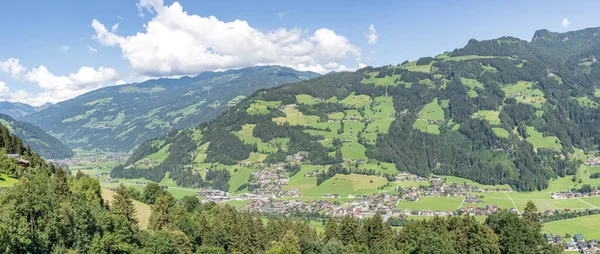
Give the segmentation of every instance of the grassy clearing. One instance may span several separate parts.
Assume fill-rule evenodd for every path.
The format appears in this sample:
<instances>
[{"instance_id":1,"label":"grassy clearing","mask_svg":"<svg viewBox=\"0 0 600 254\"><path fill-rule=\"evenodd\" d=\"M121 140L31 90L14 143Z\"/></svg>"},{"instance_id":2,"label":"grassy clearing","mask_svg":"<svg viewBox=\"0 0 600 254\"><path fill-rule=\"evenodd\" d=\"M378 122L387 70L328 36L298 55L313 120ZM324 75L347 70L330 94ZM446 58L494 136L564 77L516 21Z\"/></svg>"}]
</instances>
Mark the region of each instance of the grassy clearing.
<instances>
[{"instance_id":1,"label":"grassy clearing","mask_svg":"<svg viewBox=\"0 0 600 254\"><path fill-rule=\"evenodd\" d=\"M362 175L356 174L352 174L348 175L336 175L336 178L349 180L352 183L353 191L364 190L371 190L376 189L381 186L386 184L388 182L387 179L379 176Z\"/></svg>"},{"instance_id":2,"label":"grassy clearing","mask_svg":"<svg viewBox=\"0 0 600 254\"><path fill-rule=\"evenodd\" d=\"M376 180L379 184L382 181L376 178L372 184L370 180L366 182L362 180L367 176L362 175L350 176L338 174L322 183L318 186L301 190L303 197L309 199L320 198L324 194L339 194L343 198L354 195L370 195L378 192L377 187L380 187L376 184ZM316 184L316 178L315 180L315 186ZM354 186L356 183L357 187Z\"/></svg>"},{"instance_id":3,"label":"grassy clearing","mask_svg":"<svg viewBox=\"0 0 600 254\"><path fill-rule=\"evenodd\" d=\"M316 170L323 172L326 168L322 166L312 165L302 165L300 171L289 179L288 185L284 188L287 190L292 189L299 189L300 191L316 187L316 177L306 177L305 174L315 171Z\"/></svg>"},{"instance_id":4,"label":"grassy clearing","mask_svg":"<svg viewBox=\"0 0 600 254\"><path fill-rule=\"evenodd\" d=\"M584 97L577 97L573 98L578 102L579 105L583 107L594 108L599 108L600 106L597 102L593 101L588 97L586 96L582 96Z\"/></svg>"},{"instance_id":5,"label":"grassy clearing","mask_svg":"<svg viewBox=\"0 0 600 254\"><path fill-rule=\"evenodd\" d=\"M547 101L544 97L544 93L541 90L532 88L533 82L520 81L515 84L503 87L502 89L505 93L505 97L508 98L513 97L519 102L533 105L534 107L539 108Z\"/></svg>"},{"instance_id":6,"label":"grassy clearing","mask_svg":"<svg viewBox=\"0 0 600 254\"><path fill-rule=\"evenodd\" d=\"M250 176L252 172L252 169L244 167L240 167L237 171L232 174L231 178L228 183L230 184L229 192L236 192L238 188L239 187L245 183L247 183Z\"/></svg>"},{"instance_id":7,"label":"grassy clearing","mask_svg":"<svg viewBox=\"0 0 600 254\"><path fill-rule=\"evenodd\" d=\"M491 130L499 137L504 138L508 138L509 136L509 131L506 130L502 128L496 127L495 127Z\"/></svg>"},{"instance_id":8,"label":"grassy clearing","mask_svg":"<svg viewBox=\"0 0 600 254\"><path fill-rule=\"evenodd\" d=\"M583 234L586 239L600 239L600 215L591 215L571 219L555 221L544 224L543 232L546 233L551 233L551 234L564 236L567 234L573 235L578 234Z\"/></svg>"},{"instance_id":9,"label":"grassy clearing","mask_svg":"<svg viewBox=\"0 0 600 254\"><path fill-rule=\"evenodd\" d=\"M498 125L501 123L499 117L499 111L484 110L480 110L473 114L473 118L478 118L487 120L490 124L494 125Z\"/></svg>"},{"instance_id":10,"label":"grassy clearing","mask_svg":"<svg viewBox=\"0 0 600 254\"><path fill-rule=\"evenodd\" d=\"M447 210L456 211L465 198L461 197L421 197L418 201L414 202L406 202L408 201L399 202L397 206L398 209L419 210L431 210L433 211L438 210L449 211Z\"/></svg>"},{"instance_id":11,"label":"grassy clearing","mask_svg":"<svg viewBox=\"0 0 600 254\"><path fill-rule=\"evenodd\" d=\"M552 136L544 137L542 133L538 132L534 127L528 126L527 127L527 133L529 137L526 140L530 143L536 148L546 148L561 149L562 147L560 140L556 137Z\"/></svg>"},{"instance_id":12,"label":"grassy clearing","mask_svg":"<svg viewBox=\"0 0 600 254\"><path fill-rule=\"evenodd\" d=\"M18 181L18 179L5 174L0 174L0 187L10 187L17 183Z\"/></svg>"},{"instance_id":13,"label":"grassy clearing","mask_svg":"<svg viewBox=\"0 0 600 254\"><path fill-rule=\"evenodd\" d=\"M419 113L420 118L423 119L435 121L439 121L444 120L444 112L442 108L440 107L439 102L437 98L436 97L433 101L425 105L421 111Z\"/></svg>"},{"instance_id":14,"label":"grassy clearing","mask_svg":"<svg viewBox=\"0 0 600 254\"><path fill-rule=\"evenodd\" d=\"M229 101L227 103L228 106L234 106L247 97L243 95L239 95L235 97Z\"/></svg>"},{"instance_id":15,"label":"grassy clearing","mask_svg":"<svg viewBox=\"0 0 600 254\"><path fill-rule=\"evenodd\" d=\"M262 140L253 136L253 131L256 125L254 124L247 124L243 125L241 130L233 133L240 138L244 143L249 144L256 144L260 153L272 153L277 151L277 147L273 144L269 144L262 142Z\"/></svg>"},{"instance_id":16,"label":"grassy clearing","mask_svg":"<svg viewBox=\"0 0 600 254\"><path fill-rule=\"evenodd\" d=\"M374 73L370 73L370 77L368 79L364 79L363 82L365 84L373 84L376 86L395 86L401 82L396 82L397 79L401 77L397 73L396 75L388 76L381 78L376 78L377 74L378 76L378 71Z\"/></svg>"},{"instance_id":17,"label":"grassy clearing","mask_svg":"<svg viewBox=\"0 0 600 254\"><path fill-rule=\"evenodd\" d=\"M133 202L136 212L136 213L140 228L145 229L146 229L148 225L148 221L151 213L151 208L150 206L135 200ZM101 194L103 199L112 203L113 199L114 192L104 188L102 188L102 192Z\"/></svg>"},{"instance_id":18,"label":"grassy clearing","mask_svg":"<svg viewBox=\"0 0 600 254\"><path fill-rule=\"evenodd\" d=\"M155 153L151 154L140 160L135 163L136 166L142 168L147 168L150 166L146 166L142 163L148 160L151 160L153 165L157 165L163 162L170 154L169 149L171 146L171 144L167 144L158 151Z\"/></svg>"},{"instance_id":19,"label":"grassy clearing","mask_svg":"<svg viewBox=\"0 0 600 254\"><path fill-rule=\"evenodd\" d=\"M366 107L370 105L372 101L371 97L367 95L356 95L353 91L349 96L342 100L340 102L347 106L353 107L356 108L362 108Z\"/></svg>"},{"instance_id":20,"label":"grassy clearing","mask_svg":"<svg viewBox=\"0 0 600 254\"><path fill-rule=\"evenodd\" d=\"M444 112L439 103L437 97L433 101L425 105L418 115L420 119L417 119L413 125L413 128L417 129L423 132L427 132L433 134L440 134L439 127L435 122L444 120Z\"/></svg>"},{"instance_id":21,"label":"grassy clearing","mask_svg":"<svg viewBox=\"0 0 600 254\"><path fill-rule=\"evenodd\" d=\"M357 142L344 142L342 148L341 147L342 156L345 158L356 160L366 160L367 158L365 154L366 150L364 146Z\"/></svg>"},{"instance_id":22,"label":"grassy clearing","mask_svg":"<svg viewBox=\"0 0 600 254\"><path fill-rule=\"evenodd\" d=\"M402 68L403 68L413 72L423 72L427 73L431 72L431 68L434 61L427 65L416 65L416 61L414 61L401 66L399 67Z\"/></svg>"},{"instance_id":23,"label":"grassy clearing","mask_svg":"<svg viewBox=\"0 0 600 254\"><path fill-rule=\"evenodd\" d=\"M474 79L465 78L461 77L461 81L463 84L471 89L479 88L483 88L484 87L483 84L478 81Z\"/></svg>"},{"instance_id":24,"label":"grassy clearing","mask_svg":"<svg viewBox=\"0 0 600 254\"><path fill-rule=\"evenodd\" d=\"M316 101L315 103L315 98L310 95L306 94L299 94L301 95L296 95L296 99L297 103L302 104L312 105L317 103Z\"/></svg>"},{"instance_id":25,"label":"grassy clearing","mask_svg":"<svg viewBox=\"0 0 600 254\"><path fill-rule=\"evenodd\" d=\"M269 114L273 108L277 107L281 105L281 101L271 101L255 100L246 110L246 112L251 115L254 115Z\"/></svg>"},{"instance_id":26,"label":"grassy clearing","mask_svg":"<svg viewBox=\"0 0 600 254\"><path fill-rule=\"evenodd\" d=\"M313 116L305 115L296 109L296 107L292 105L286 105L283 110L287 117L279 117L271 119L278 124L282 124L287 122L291 125L308 126L315 124L317 124L319 120L319 116Z\"/></svg>"}]
</instances>

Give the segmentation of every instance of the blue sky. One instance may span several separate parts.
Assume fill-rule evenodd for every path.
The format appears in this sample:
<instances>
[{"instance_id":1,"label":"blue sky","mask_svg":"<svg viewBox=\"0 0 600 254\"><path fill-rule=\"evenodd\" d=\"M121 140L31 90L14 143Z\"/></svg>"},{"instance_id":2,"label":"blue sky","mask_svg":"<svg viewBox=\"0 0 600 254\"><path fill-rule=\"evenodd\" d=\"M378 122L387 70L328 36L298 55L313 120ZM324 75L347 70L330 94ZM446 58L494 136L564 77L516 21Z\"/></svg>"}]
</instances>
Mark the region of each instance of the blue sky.
<instances>
[{"instance_id":1,"label":"blue sky","mask_svg":"<svg viewBox=\"0 0 600 254\"><path fill-rule=\"evenodd\" d=\"M55 103L101 87L165 76L193 75L202 71L244 67L260 64L279 64L301 69L322 72L334 70L351 70L363 65L381 66L434 55L463 46L472 38L483 40L508 35L530 40L535 30L544 28L559 32L600 26L599 1L344 1L182 1L136 0L68 1L14 1L0 8L0 16L4 22L0 22L0 100L17 101L38 105L48 102ZM371 39L370 44L368 34L376 34Z\"/></svg>"}]
</instances>

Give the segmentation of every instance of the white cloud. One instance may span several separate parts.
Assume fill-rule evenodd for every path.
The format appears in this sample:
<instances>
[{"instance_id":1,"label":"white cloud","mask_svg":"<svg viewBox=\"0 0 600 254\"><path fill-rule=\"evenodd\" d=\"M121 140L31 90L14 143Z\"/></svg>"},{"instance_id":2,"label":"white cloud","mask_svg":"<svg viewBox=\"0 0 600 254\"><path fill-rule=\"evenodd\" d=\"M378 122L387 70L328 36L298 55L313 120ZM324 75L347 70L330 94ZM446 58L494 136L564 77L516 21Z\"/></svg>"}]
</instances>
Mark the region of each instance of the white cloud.
<instances>
[{"instance_id":1,"label":"white cloud","mask_svg":"<svg viewBox=\"0 0 600 254\"><path fill-rule=\"evenodd\" d=\"M90 53L95 53L99 51L97 49L92 47L88 45L89 46L87 46Z\"/></svg>"},{"instance_id":2,"label":"white cloud","mask_svg":"<svg viewBox=\"0 0 600 254\"><path fill-rule=\"evenodd\" d=\"M95 32L94 38L105 46L119 46L123 56L131 65L135 72L150 76L193 75L203 71L246 67L258 65L281 65L303 70L318 70L322 73L334 70L333 67L350 69L344 65L353 62L358 66L361 56L361 50L350 43L348 39L326 28L319 29L312 34L297 28L291 29L280 28L274 31L264 32L250 26L246 21L240 20L229 22L222 21L213 16L205 17L186 13L177 1L170 6L164 6L162 0L140 0L137 6L140 13L148 12L154 16L144 25L145 31L129 36L121 36L109 31L103 24L96 20L91 21Z\"/></svg>"},{"instance_id":3,"label":"white cloud","mask_svg":"<svg viewBox=\"0 0 600 254\"><path fill-rule=\"evenodd\" d=\"M118 29L119 25L119 23L116 23L116 24L112 26L111 31L111 33L115 33Z\"/></svg>"},{"instance_id":4,"label":"white cloud","mask_svg":"<svg viewBox=\"0 0 600 254\"><path fill-rule=\"evenodd\" d=\"M284 12L281 12L277 13L277 15L281 21L285 16L287 14Z\"/></svg>"},{"instance_id":5,"label":"white cloud","mask_svg":"<svg viewBox=\"0 0 600 254\"><path fill-rule=\"evenodd\" d=\"M570 22L568 18L563 18L562 23L561 21L561 26L565 28L567 28L570 24Z\"/></svg>"},{"instance_id":6,"label":"white cloud","mask_svg":"<svg viewBox=\"0 0 600 254\"><path fill-rule=\"evenodd\" d=\"M6 86L5 82L0 81L0 100L3 101L15 102L19 102L23 100L27 97L27 93L25 92L26 91L20 90L14 93L9 91L11 90Z\"/></svg>"},{"instance_id":7,"label":"white cloud","mask_svg":"<svg viewBox=\"0 0 600 254\"><path fill-rule=\"evenodd\" d=\"M62 46L58 49L64 52L66 52L70 50L70 46L64 45Z\"/></svg>"},{"instance_id":8,"label":"white cloud","mask_svg":"<svg viewBox=\"0 0 600 254\"><path fill-rule=\"evenodd\" d=\"M366 35L366 36L368 40L368 44L376 44L378 38L378 34L372 23L369 27L368 32Z\"/></svg>"},{"instance_id":9,"label":"white cloud","mask_svg":"<svg viewBox=\"0 0 600 254\"><path fill-rule=\"evenodd\" d=\"M20 65L18 59L11 58L4 62L0 62L0 70L12 74L13 78L19 79L36 84L44 91L32 97L22 90L12 94L3 82L0 86L0 99L23 102L36 106L42 105L48 102L55 103L72 98L87 92L103 87L105 83L116 81L118 74L115 69L102 67L95 69L91 67L81 67L78 71L67 76L64 75L58 76L50 72L44 65L34 68L28 69Z\"/></svg>"},{"instance_id":10,"label":"white cloud","mask_svg":"<svg viewBox=\"0 0 600 254\"><path fill-rule=\"evenodd\" d=\"M19 79L22 73L26 71L25 67L19 64L19 59L11 58L3 62L0 62L0 71L8 73L10 73L14 79Z\"/></svg>"}]
</instances>

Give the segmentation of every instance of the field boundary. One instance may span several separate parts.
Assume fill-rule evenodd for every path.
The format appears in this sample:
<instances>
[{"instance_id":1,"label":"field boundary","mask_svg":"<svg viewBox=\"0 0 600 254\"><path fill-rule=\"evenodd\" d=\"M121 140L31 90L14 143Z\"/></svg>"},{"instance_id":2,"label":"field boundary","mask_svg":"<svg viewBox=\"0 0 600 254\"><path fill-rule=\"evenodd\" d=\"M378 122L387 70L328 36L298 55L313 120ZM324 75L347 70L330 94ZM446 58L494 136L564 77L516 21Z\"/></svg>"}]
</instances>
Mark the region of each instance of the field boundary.
<instances>
[{"instance_id":1,"label":"field boundary","mask_svg":"<svg viewBox=\"0 0 600 254\"><path fill-rule=\"evenodd\" d=\"M505 192L503 190L503 192L509 199L513 204L514 207L518 213L520 213L517 206L516 205L516 204L512 198Z\"/></svg>"},{"instance_id":2,"label":"field boundary","mask_svg":"<svg viewBox=\"0 0 600 254\"><path fill-rule=\"evenodd\" d=\"M597 207L596 206L591 204L586 201L583 200L579 198L577 198L577 199L590 206L594 208L599 208Z\"/></svg>"}]
</instances>

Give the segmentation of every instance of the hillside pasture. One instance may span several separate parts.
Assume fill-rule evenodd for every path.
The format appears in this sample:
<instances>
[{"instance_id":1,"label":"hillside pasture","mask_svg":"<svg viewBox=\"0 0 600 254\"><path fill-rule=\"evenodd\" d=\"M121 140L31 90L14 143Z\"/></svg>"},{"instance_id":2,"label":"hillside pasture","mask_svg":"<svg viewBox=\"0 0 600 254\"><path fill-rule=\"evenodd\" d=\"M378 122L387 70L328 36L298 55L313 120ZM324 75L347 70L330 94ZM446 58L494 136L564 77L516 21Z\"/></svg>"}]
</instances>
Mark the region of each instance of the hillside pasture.
<instances>
[{"instance_id":1,"label":"hillside pasture","mask_svg":"<svg viewBox=\"0 0 600 254\"><path fill-rule=\"evenodd\" d=\"M536 130L535 128L531 126L527 126L526 130L529 137L528 136L526 140L530 143L536 148L546 148L561 149L562 147L560 140L556 137L554 136L550 136L544 137L544 135Z\"/></svg>"},{"instance_id":2,"label":"hillside pasture","mask_svg":"<svg viewBox=\"0 0 600 254\"><path fill-rule=\"evenodd\" d=\"M136 200L133 200L133 204L136 211L136 216L138 220L138 225L139 225L141 229L147 229L148 223L150 216L151 212L151 208L150 206L140 202ZM107 201L112 204L114 193L113 191L103 188L102 189L101 195L104 200Z\"/></svg>"},{"instance_id":3,"label":"hillside pasture","mask_svg":"<svg viewBox=\"0 0 600 254\"><path fill-rule=\"evenodd\" d=\"M541 90L532 88L533 84L532 82L520 81L513 85L508 85L501 88L505 93L505 98L509 98L511 97L515 98L518 102L532 105L537 108L541 108L541 107L546 101L544 94Z\"/></svg>"},{"instance_id":4,"label":"hillside pasture","mask_svg":"<svg viewBox=\"0 0 600 254\"><path fill-rule=\"evenodd\" d=\"M255 115L268 114L270 113L272 109L281 105L281 101L273 101L255 100L246 110L247 113L251 115Z\"/></svg>"},{"instance_id":5,"label":"hillside pasture","mask_svg":"<svg viewBox=\"0 0 600 254\"><path fill-rule=\"evenodd\" d=\"M278 124L283 124L286 122L291 125L302 126L310 126L319 122L319 117L317 116L305 115L301 112L293 105L286 105L283 110L287 117L279 117L271 119Z\"/></svg>"}]
</instances>

